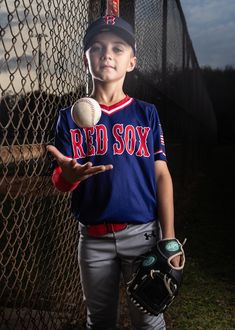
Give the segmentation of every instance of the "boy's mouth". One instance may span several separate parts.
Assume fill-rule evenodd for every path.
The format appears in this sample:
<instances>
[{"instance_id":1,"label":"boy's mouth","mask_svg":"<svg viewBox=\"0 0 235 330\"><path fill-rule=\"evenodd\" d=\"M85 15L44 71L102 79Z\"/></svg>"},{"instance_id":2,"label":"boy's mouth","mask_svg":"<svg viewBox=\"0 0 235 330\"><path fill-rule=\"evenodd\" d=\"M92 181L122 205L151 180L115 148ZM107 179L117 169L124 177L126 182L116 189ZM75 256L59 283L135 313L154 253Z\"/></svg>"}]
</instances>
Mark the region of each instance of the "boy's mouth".
<instances>
[{"instance_id":1,"label":"boy's mouth","mask_svg":"<svg viewBox=\"0 0 235 330\"><path fill-rule=\"evenodd\" d=\"M102 64L101 69L115 69L114 66L110 65L103 65Z\"/></svg>"}]
</instances>

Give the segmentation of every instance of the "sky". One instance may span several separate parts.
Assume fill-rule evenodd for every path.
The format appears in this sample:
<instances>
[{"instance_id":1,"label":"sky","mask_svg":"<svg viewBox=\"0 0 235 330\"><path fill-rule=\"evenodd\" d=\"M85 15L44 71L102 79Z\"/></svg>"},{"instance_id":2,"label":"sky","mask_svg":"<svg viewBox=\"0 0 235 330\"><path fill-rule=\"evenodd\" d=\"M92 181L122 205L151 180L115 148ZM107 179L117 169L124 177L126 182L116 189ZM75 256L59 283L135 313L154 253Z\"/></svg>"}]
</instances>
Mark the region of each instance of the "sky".
<instances>
[{"instance_id":1,"label":"sky","mask_svg":"<svg viewBox=\"0 0 235 330\"><path fill-rule=\"evenodd\" d=\"M85 69L83 65L83 52L81 47L77 47L78 43L81 42L81 37L87 21L88 9L87 11L88 2L83 0L83 5L78 1L51 1L45 0L41 1L31 0L18 1L10 0L0 1L0 26L2 29L0 39L0 94L4 94L9 92L21 94L36 89L40 86L45 90L55 93L65 93L71 91L71 86L84 84ZM74 22L78 15L79 19L75 30ZM41 84L39 84L39 67L42 78ZM38 35L41 35L40 48L40 52ZM39 66L39 58L42 64ZM79 75L76 73L79 69ZM72 52L73 56L69 56Z\"/></svg>"},{"instance_id":2,"label":"sky","mask_svg":"<svg viewBox=\"0 0 235 330\"><path fill-rule=\"evenodd\" d=\"M200 66L210 66L213 68L223 68L228 65L235 67L235 0L181 0L181 4L183 9L192 43Z\"/></svg>"}]
</instances>

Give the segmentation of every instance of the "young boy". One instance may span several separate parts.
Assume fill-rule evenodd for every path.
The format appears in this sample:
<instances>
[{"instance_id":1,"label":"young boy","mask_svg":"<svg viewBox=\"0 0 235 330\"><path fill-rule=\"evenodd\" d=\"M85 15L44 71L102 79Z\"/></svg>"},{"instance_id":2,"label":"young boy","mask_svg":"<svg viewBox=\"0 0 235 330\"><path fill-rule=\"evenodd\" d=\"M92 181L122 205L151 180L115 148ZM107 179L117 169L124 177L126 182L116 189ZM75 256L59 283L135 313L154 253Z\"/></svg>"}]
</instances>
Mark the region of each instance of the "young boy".
<instances>
[{"instance_id":1,"label":"young boy","mask_svg":"<svg viewBox=\"0 0 235 330\"><path fill-rule=\"evenodd\" d=\"M126 74L134 69L136 64L134 31L131 26L120 17L106 16L100 18L88 27L84 39L85 64L89 70L93 80L93 89L90 96L98 101L102 110L102 115L98 124L91 128L79 128L71 119L71 107L60 111L56 131L55 146L47 147L56 160L56 165L52 178L54 184L60 191L72 191L72 210L80 225L79 256L80 272L84 296L87 308L87 329L117 330L119 282L122 274L125 283L131 280L132 276L138 265L136 259L154 246L160 238L175 238L174 227L173 194L171 177L167 167L163 135L157 111L153 105L130 97L123 92L123 84ZM129 302L129 307L133 328L138 330L165 329L164 315L153 316L146 315ZM176 257L173 264L178 265L179 261Z\"/></svg>"}]
</instances>

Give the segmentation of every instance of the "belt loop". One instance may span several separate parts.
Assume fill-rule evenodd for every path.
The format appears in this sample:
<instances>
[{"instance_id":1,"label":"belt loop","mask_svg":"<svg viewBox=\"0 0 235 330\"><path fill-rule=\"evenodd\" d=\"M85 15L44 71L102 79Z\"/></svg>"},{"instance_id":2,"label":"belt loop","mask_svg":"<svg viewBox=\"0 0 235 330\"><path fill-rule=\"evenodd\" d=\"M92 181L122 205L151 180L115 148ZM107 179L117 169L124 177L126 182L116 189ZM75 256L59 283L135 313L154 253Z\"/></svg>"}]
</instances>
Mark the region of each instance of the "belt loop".
<instances>
[{"instance_id":1,"label":"belt loop","mask_svg":"<svg viewBox=\"0 0 235 330\"><path fill-rule=\"evenodd\" d=\"M110 229L109 231L109 223L105 222L105 225L107 233L109 233Z\"/></svg>"},{"instance_id":2,"label":"belt loop","mask_svg":"<svg viewBox=\"0 0 235 330\"><path fill-rule=\"evenodd\" d=\"M109 223L105 222L106 230L107 228L107 233L112 233L110 232L114 233L114 231L115 233L114 228L112 223Z\"/></svg>"},{"instance_id":3,"label":"belt loop","mask_svg":"<svg viewBox=\"0 0 235 330\"><path fill-rule=\"evenodd\" d=\"M112 233L116 232L114 230L114 225L111 223L110 225Z\"/></svg>"}]
</instances>

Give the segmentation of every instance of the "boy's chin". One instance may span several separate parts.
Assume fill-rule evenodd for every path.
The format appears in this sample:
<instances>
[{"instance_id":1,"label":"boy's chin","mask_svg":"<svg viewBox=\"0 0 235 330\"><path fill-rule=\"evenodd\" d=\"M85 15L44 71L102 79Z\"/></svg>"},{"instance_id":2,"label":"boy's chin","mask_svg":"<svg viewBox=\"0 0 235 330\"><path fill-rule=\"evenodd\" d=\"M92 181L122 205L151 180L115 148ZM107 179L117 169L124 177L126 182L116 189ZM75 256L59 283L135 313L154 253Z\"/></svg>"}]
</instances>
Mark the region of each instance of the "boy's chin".
<instances>
[{"instance_id":1,"label":"boy's chin","mask_svg":"<svg viewBox=\"0 0 235 330\"><path fill-rule=\"evenodd\" d=\"M110 73L106 73L101 75L100 76L94 77L94 82L97 81L105 83L109 83L113 82L122 81L124 80L125 76L116 76Z\"/></svg>"}]
</instances>

